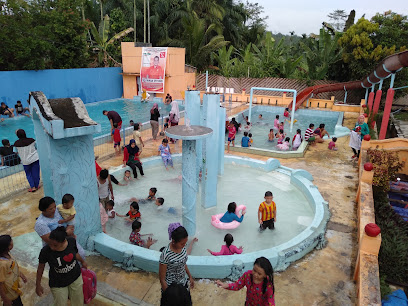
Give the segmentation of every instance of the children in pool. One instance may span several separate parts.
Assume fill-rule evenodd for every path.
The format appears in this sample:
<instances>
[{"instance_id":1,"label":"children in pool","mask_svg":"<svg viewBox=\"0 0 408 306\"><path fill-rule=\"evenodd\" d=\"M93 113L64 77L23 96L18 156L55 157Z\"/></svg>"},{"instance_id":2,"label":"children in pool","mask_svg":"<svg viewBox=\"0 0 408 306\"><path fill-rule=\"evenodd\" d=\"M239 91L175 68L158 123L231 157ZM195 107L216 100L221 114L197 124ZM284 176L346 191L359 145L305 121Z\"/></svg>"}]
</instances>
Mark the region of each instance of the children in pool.
<instances>
[{"instance_id":1,"label":"children in pool","mask_svg":"<svg viewBox=\"0 0 408 306\"><path fill-rule=\"evenodd\" d=\"M228 206L227 211L224 215L220 220L220 221L224 223L229 223L233 221L237 221L241 223L243 220L244 216L246 212L245 209L242 213L242 216L239 218L235 213L236 208L237 206L235 202L231 202Z\"/></svg>"}]
</instances>

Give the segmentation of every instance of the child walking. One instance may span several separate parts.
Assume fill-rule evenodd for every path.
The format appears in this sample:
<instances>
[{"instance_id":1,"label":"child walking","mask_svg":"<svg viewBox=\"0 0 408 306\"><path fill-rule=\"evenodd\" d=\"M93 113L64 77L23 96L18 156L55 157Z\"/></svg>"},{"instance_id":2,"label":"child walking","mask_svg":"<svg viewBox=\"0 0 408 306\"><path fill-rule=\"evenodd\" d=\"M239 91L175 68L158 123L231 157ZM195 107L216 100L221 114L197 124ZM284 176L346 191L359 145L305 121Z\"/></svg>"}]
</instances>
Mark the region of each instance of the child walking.
<instances>
[{"instance_id":1,"label":"child walking","mask_svg":"<svg viewBox=\"0 0 408 306\"><path fill-rule=\"evenodd\" d=\"M106 203L106 211L108 218L112 219L115 218L116 214L115 210L114 209L114 201L111 200Z\"/></svg>"},{"instance_id":2,"label":"child walking","mask_svg":"<svg viewBox=\"0 0 408 306\"><path fill-rule=\"evenodd\" d=\"M232 141L232 145L235 146L235 136L237 132L237 131L235 127L233 122L232 121L229 123L228 132L228 139L227 152L229 153L230 144Z\"/></svg>"},{"instance_id":3,"label":"child walking","mask_svg":"<svg viewBox=\"0 0 408 306\"><path fill-rule=\"evenodd\" d=\"M136 143L136 145L139 149L139 154L141 154L144 146L144 142L143 142L140 130L140 125L141 124L137 123L132 127L134 127L133 138L135 139Z\"/></svg>"},{"instance_id":4,"label":"child walking","mask_svg":"<svg viewBox=\"0 0 408 306\"><path fill-rule=\"evenodd\" d=\"M275 130L279 130L279 115L276 115L276 117L274 121L274 128Z\"/></svg>"},{"instance_id":5,"label":"child walking","mask_svg":"<svg viewBox=\"0 0 408 306\"><path fill-rule=\"evenodd\" d=\"M171 153L169 144L167 139L163 139L162 144L159 146L158 151L158 155L161 155L163 161L165 166L166 170L168 170L168 166L169 164L172 168L173 167L173 163Z\"/></svg>"},{"instance_id":6,"label":"child walking","mask_svg":"<svg viewBox=\"0 0 408 306\"><path fill-rule=\"evenodd\" d=\"M27 280L24 274L20 272L18 263L14 259L10 254L13 247L13 241L10 235L1 235L0 238L0 295L3 305L23 305L20 297L23 293L20 289L20 277L25 284Z\"/></svg>"},{"instance_id":7,"label":"child walking","mask_svg":"<svg viewBox=\"0 0 408 306\"><path fill-rule=\"evenodd\" d=\"M113 125L114 129L113 133L114 147L116 155L119 155L120 153L120 143L121 141L120 130L117 123L114 123Z\"/></svg>"},{"instance_id":8,"label":"child walking","mask_svg":"<svg viewBox=\"0 0 408 306\"><path fill-rule=\"evenodd\" d=\"M221 252L212 252L211 250L207 249L208 252L215 256L226 255L241 254L243 250L243 247L241 246L237 248L236 246L232 245L232 243L234 240L232 235L230 234L226 234L224 238L225 245L223 245L220 251Z\"/></svg>"},{"instance_id":9,"label":"child walking","mask_svg":"<svg viewBox=\"0 0 408 306\"><path fill-rule=\"evenodd\" d=\"M57 208L60 214L63 219L58 222L60 224L66 223L68 228L68 226L74 227L75 223L75 219L76 211L74 205L73 207L74 202L74 198L73 195L69 194L65 194L62 199L62 204L57 205Z\"/></svg>"},{"instance_id":10,"label":"child walking","mask_svg":"<svg viewBox=\"0 0 408 306\"><path fill-rule=\"evenodd\" d=\"M129 237L129 241L133 244L139 246L144 247L149 249L151 245L158 241L151 238L152 234L147 234L141 235L140 232L142 224L139 221L135 220L132 224L132 231ZM148 236L147 240L143 240L141 236Z\"/></svg>"},{"instance_id":11,"label":"child walking","mask_svg":"<svg viewBox=\"0 0 408 306\"><path fill-rule=\"evenodd\" d=\"M260 226L258 231L262 232L267 228L271 229L272 231L274 228L274 222L276 222L276 204L273 200L273 195L271 191L267 191L266 193L265 191L265 198L264 196L265 201L260 204L258 211L258 219Z\"/></svg>"},{"instance_id":12,"label":"child walking","mask_svg":"<svg viewBox=\"0 0 408 306\"><path fill-rule=\"evenodd\" d=\"M245 305L255 305L264 306L275 305L274 296L274 291L273 270L272 266L270 262L267 258L263 257L258 257L255 262L252 270L245 272L242 277L238 279L235 283L229 283L231 284L224 283L218 280L216 282L218 286L223 288L229 290L237 291L241 289L245 286L247 287L247 291Z\"/></svg>"}]
</instances>

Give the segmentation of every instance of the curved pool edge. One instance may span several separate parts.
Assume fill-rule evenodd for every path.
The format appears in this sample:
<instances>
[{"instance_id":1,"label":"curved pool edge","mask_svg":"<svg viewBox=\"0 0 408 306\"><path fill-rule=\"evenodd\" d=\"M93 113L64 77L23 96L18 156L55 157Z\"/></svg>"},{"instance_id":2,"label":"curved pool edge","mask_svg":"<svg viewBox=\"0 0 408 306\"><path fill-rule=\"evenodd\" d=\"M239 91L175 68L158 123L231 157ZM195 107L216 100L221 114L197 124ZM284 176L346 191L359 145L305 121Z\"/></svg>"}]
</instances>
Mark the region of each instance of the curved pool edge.
<instances>
[{"instance_id":1,"label":"curved pool edge","mask_svg":"<svg viewBox=\"0 0 408 306\"><path fill-rule=\"evenodd\" d=\"M269 258L276 272L284 270L293 262L301 258L316 248L323 248L326 242L325 237L326 226L330 216L328 204L323 198L317 188L311 181L312 175L304 170L297 170L282 166L277 159L269 159L265 162L246 157L230 156L225 156L225 163L253 167L267 172L275 170L290 176L290 182L303 193L315 214L312 223L298 235L284 243L271 248L244 254L228 256L188 256L188 263L189 269L195 278L226 278L231 275L233 270L245 271L247 269L251 269L256 258L262 256ZM119 240L103 233L99 233L89 239L88 248L94 249L104 256L120 264L122 268L129 270L141 269L145 271L158 273L160 252L139 247ZM151 157L142 160L144 167L152 167L162 165L161 157ZM176 162L181 162L181 154L174 154L172 159ZM125 171L126 168L117 167L115 173Z\"/></svg>"}]
</instances>

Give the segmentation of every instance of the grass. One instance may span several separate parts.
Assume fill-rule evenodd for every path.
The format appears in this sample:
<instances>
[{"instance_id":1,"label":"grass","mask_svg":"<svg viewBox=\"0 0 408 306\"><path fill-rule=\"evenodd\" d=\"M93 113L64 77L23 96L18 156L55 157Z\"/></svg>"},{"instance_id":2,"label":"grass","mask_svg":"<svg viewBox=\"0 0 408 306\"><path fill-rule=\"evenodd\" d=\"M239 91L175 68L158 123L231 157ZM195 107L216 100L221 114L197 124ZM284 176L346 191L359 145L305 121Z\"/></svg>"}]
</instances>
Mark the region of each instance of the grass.
<instances>
[{"instance_id":1,"label":"grass","mask_svg":"<svg viewBox=\"0 0 408 306\"><path fill-rule=\"evenodd\" d=\"M404 121L408 121L408 112L399 112L395 114L394 113L394 118L398 120Z\"/></svg>"}]
</instances>

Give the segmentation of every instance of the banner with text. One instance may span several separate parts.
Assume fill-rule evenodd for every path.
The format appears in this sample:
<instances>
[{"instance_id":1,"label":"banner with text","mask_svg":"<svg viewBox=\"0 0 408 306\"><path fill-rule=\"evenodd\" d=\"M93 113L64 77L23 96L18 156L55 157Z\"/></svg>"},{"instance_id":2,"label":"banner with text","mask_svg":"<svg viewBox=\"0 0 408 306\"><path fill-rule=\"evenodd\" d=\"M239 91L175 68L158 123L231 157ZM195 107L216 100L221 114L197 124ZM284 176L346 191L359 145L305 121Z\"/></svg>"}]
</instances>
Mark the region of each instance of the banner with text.
<instances>
[{"instance_id":1,"label":"banner with text","mask_svg":"<svg viewBox=\"0 0 408 306\"><path fill-rule=\"evenodd\" d=\"M146 92L159 93L164 93L165 72L167 55L167 48L155 47L143 47L142 50L141 77L141 91L145 90Z\"/></svg>"}]
</instances>

